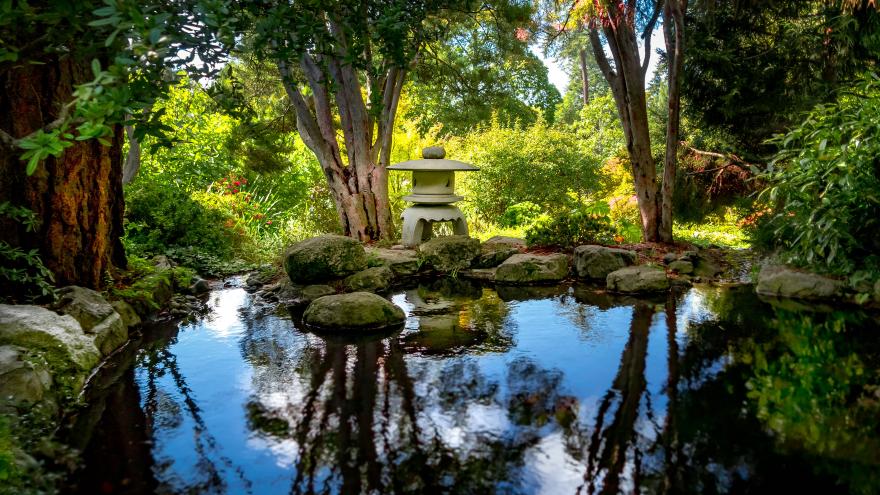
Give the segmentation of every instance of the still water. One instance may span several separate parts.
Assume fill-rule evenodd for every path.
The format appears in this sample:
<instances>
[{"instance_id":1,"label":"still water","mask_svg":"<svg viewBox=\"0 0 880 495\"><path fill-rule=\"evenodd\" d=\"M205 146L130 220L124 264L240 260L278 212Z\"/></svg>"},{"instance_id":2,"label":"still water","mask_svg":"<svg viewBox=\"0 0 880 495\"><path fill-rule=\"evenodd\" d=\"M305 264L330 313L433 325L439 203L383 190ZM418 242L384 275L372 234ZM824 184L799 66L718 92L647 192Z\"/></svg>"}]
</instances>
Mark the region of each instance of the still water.
<instances>
[{"instance_id":1,"label":"still water","mask_svg":"<svg viewBox=\"0 0 880 495\"><path fill-rule=\"evenodd\" d=\"M876 322L866 315L778 310L754 297L750 288L700 287L659 299L616 298L589 287L491 288L453 280L396 292L389 298L408 313L405 329L358 339L327 338L300 330L296 317L263 305L239 286L213 291L207 315L195 322L146 328L142 342L120 355L97 379L87 407L72 420L71 442L83 449L81 472L68 484L73 493L547 493L873 493L880 487L880 427Z\"/></svg>"}]
</instances>

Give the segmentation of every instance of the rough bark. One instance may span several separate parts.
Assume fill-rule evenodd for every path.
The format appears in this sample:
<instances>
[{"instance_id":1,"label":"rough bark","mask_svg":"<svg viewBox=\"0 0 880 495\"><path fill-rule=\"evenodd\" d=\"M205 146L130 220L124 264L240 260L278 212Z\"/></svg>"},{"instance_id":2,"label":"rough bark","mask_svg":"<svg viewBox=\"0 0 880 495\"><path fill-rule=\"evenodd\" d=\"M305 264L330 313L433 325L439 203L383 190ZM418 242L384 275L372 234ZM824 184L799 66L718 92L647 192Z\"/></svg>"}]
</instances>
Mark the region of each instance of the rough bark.
<instances>
[{"instance_id":1,"label":"rough bark","mask_svg":"<svg viewBox=\"0 0 880 495\"><path fill-rule=\"evenodd\" d=\"M655 166L651 150L644 82L648 59L641 63L634 21L629 13L612 3L609 7L608 21L600 27L590 28L590 41L598 64L612 91L621 121L630 162L642 223L643 239L648 242L659 241L659 208ZM610 49L614 64L613 69L599 38L600 29Z\"/></svg>"},{"instance_id":2,"label":"rough bark","mask_svg":"<svg viewBox=\"0 0 880 495\"><path fill-rule=\"evenodd\" d=\"M368 79L368 94L379 94L382 107L379 112L370 111L365 101L357 70L341 55L314 57L306 53L297 64L311 92L308 101L291 71L287 61L279 60L278 65L286 91L296 114L298 130L304 142L318 159L332 193L343 232L364 241L388 238L394 233L394 225L391 217L386 168L389 164L394 120L406 71L391 66L380 79ZM346 155L344 160L336 137L341 129ZM345 41L340 33L339 46L345 48Z\"/></svg>"},{"instance_id":3,"label":"rough bark","mask_svg":"<svg viewBox=\"0 0 880 495\"><path fill-rule=\"evenodd\" d=\"M51 157L44 161L32 176L26 176L25 163L18 159L22 150L4 146L0 147L0 200L28 208L36 214L39 224L35 232L27 232L23 226L5 219L0 219L0 240L27 249L37 248L44 263L54 273L57 285L74 284L94 288L102 287L105 275L112 266L124 267L127 263L121 241L124 206L122 188L122 130L120 126L110 140L112 146L103 146L95 140L78 142L57 158ZM26 136L57 118L60 108L72 99L73 86L90 78L89 63L71 57L50 58L42 64L19 65L0 72L0 128L14 138Z\"/></svg>"},{"instance_id":4,"label":"rough bark","mask_svg":"<svg viewBox=\"0 0 880 495\"><path fill-rule=\"evenodd\" d=\"M663 242L672 243L673 239L672 229L673 223L673 199L677 168L677 159L680 139L679 135L680 127L680 99L681 79L684 51L684 13L687 7L687 0L666 0L664 7L664 21L663 26L667 57L668 72L667 83L668 87L666 145L661 194L661 222L659 232L660 238Z\"/></svg>"}]
</instances>

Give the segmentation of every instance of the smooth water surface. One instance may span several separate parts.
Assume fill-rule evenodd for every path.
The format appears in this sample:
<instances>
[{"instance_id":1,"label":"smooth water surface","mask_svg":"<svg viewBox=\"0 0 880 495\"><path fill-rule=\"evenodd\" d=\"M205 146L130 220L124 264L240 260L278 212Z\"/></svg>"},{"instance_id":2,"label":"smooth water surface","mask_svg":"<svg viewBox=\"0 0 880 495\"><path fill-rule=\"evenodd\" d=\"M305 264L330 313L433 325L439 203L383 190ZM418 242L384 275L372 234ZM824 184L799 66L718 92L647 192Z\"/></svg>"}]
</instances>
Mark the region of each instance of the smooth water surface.
<instances>
[{"instance_id":1,"label":"smooth water surface","mask_svg":"<svg viewBox=\"0 0 880 495\"><path fill-rule=\"evenodd\" d=\"M213 291L208 315L196 323L149 328L140 347L120 356L96 384L89 408L78 416L71 436L84 447L84 469L70 488L81 493L540 493L552 494L637 492L660 493L870 492L878 486L877 417L860 425L853 401L872 369L876 338L854 347L848 341L873 338L832 329L831 316L802 317L799 313L777 313L752 295L750 288L698 288L659 299L616 298L587 287L489 288L452 280L395 293L390 299L408 312L404 330L357 339L327 338L300 330L295 317L271 311L239 287ZM816 356L791 343L828 331L832 348ZM854 370L833 378L847 390L827 390L815 385L844 365Z\"/></svg>"}]
</instances>

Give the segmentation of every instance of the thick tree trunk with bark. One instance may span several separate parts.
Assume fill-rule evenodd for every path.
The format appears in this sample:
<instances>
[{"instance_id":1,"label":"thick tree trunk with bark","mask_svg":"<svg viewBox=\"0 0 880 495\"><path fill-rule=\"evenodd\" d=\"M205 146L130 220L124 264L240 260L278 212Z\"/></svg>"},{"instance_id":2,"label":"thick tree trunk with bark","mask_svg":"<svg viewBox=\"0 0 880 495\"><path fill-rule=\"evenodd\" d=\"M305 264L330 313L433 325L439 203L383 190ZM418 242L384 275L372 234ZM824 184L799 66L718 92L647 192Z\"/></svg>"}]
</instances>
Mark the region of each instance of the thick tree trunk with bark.
<instances>
[{"instance_id":1,"label":"thick tree trunk with bark","mask_svg":"<svg viewBox=\"0 0 880 495\"><path fill-rule=\"evenodd\" d=\"M283 84L296 114L298 131L304 142L318 159L332 193L343 232L364 241L389 238L394 232L388 193L387 169L390 159L394 120L405 76L405 69L391 65L380 76L366 76L366 90L362 87L359 71L346 59L347 42L343 31L331 24L331 31L336 38L338 54L304 54L297 63L301 73L299 79L303 79L312 93L308 96L301 89L287 60L277 60ZM343 135L345 159L338 141L338 130ZM377 102L378 108L373 107L373 102Z\"/></svg>"},{"instance_id":2,"label":"thick tree trunk with bark","mask_svg":"<svg viewBox=\"0 0 880 495\"><path fill-rule=\"evenodd\" d=\"M609 8L609 20L599 28L594 28L590 30L590 41L599 67L610 86L617 106L623 129L642 221L643 239L648 242L660 241L660 220L655 165L651 150L644 82L648 59L641 63L633 18L613 5ZM599 29L603 32L614 61L613 69L599 38ZM651 50L646 40L646 54Z\"/></svg>"},{"instance_id":3,"label":"thick tree trunk with bark","mask_svg":"<svg viewBox=\"0 0 880 495\"><path fill-rule=\"evenodd\" d=\"M40 223L35 232L29 232L21 225L6 219L0 219L0 240L27 250L37 248L44 263L54 274L58 285L74 284L94 288L101 288L106 274L113 266L123 267L127 264L121 241L124 206L122 184L122 131L121 126L110 140L111 146L103 146L94 139L76 143L57 158L51 157L44 161L30 178L25 174L25 163L18 159L22 150L6 146L0 147L0 200L32 210ZM48 59L45 64L20 65L0 73L0 129L14 138L21 138L45 126L57 118L60 107L72 100L73 85L90 79L89 63L70 57Z\"/></svg>"}]
</instances>

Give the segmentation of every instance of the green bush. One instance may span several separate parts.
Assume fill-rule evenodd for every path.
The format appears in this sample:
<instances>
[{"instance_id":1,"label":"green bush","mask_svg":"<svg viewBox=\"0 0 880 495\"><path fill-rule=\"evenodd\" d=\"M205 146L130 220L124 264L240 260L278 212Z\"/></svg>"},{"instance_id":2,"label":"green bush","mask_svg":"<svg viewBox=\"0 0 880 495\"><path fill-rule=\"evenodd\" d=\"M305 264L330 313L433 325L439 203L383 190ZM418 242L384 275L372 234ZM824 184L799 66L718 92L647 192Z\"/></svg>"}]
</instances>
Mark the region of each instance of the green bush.
<instances>
[{"instance_id":1,"label":"green bush","mask_svg":"<svg viewBox=\"0 0 880 495\"><path fill-rule=\"evenodd\" d=\"M165 184L146 180L133 183L126 191L127 208L126 215L126 246L128 252L145 256L165 253L168 248L196 246L201 250L223 259L231 258L236 237L241 235L235 231L235 223L233 219L192 199L190 195L171 184Z\"/></svg>"},{"instance_id":2,"label":"green bush","mask_svg":"<svg viewBox=\"0 0 880 495\"><path fill-rule=\"evenodd\" d=\"M523 226L531 223L541 215L541 207L531 202L521 202L508 207L499 220L499 225L506 228Z\"/></svg>"},{"instance_id":3,"label":"green bush","mask_svg":"<svg viewBox=\"0 0 880 495\"><path fill-rule=\"evenodd\" d=\"M585 198L600 187L599 162L580 152L576 134L565 128L552 127L540 120L530 127L503 127L498 122L469 134L463 138L451 140L446 146L450 157L471 163L480 168L479 172L458 174L460 185L459 189L467 199L466 212L489 222L499 222L507 210L514 205L527 202L535 204L547 212L566 208L574 201Z\"/></svg>"},{"instance_id":4,"label":"green bush","mask_svg":"<svg viewBox=\"0 0 880 495\"><path fill-rule=\"evenodd\" d=\"M542 215L525 230L527 245L533 246L548 247L553 246L568 248L583 244L610 244L614 242L617 234L608 215L608 208L602 202L589 207L585 207L559 212L553 215Z\"/></svg>"},{"instance_id":5,"label":"green bush","mask_svg":"<svg viewBox=\"0 0 880 495\"><path fill-rule=\"evenodd\" d=\"M779 248L790 262L834 273L851 273L858 270L877 270L880 266L880 183L880 81L876 75L869 75L854 89L840 94L837 102L817 106L798 127L772 141L781 148L763 178L769 183L760 198L770 204L772 212L762 224L757 238Z\"/></svg>"}]
</instances>

